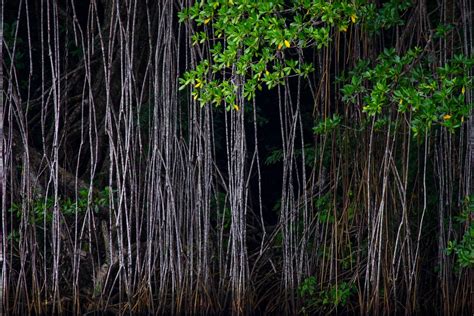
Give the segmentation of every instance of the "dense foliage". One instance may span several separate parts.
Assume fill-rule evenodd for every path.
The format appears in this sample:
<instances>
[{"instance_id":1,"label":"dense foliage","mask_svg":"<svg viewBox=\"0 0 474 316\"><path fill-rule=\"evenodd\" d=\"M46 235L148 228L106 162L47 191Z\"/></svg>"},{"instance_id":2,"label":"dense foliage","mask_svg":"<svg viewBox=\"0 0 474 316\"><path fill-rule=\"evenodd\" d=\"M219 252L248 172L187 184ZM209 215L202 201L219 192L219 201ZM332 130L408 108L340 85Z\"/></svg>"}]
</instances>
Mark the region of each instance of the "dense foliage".
<instances>
[{"instance_id":1,"label":"dense foliage","mask_svg":"<svg viewBox=\"0 0 474 316\"><path fill-rule=\"evenodd\" d=\"M474 138L473 103L474 31L472 1L352 0L328 1L319 0L263 1L238 0L166 1L35 1L1 1L0 53L0 185L2 216L2 311L8 314L41 314L93 312L183 314L273 313L286 314L465 314L473 310L474 282Z\"/></svg>"}]
</instances>

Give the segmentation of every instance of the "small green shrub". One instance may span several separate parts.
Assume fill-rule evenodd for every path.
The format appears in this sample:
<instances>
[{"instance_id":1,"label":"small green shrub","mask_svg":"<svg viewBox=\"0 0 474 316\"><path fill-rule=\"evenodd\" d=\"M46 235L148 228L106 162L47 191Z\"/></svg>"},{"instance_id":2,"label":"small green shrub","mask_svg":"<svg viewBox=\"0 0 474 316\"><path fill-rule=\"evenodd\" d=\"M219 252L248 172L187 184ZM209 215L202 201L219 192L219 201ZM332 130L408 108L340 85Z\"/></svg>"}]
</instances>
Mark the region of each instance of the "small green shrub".
<instances>
[{"instance_id":1,"label":"small green shrub","mask_svg":"<svg viewBox=\"0 0 474 316\"><path fill-rule=\"evenodd\" d=\"M472 220L474 216L474 195L466 197L465 206L463 211L460 216L455 217L455 220L465 227L465 231L461 240L460 241L454 240L449 240L447 246L446 251L448 255L456 254L457 258L456 264L458 268L474 268L474 221Z\"/></svg>"},{"instance_id":2,"label":"small green shrub","mask_svg":"<svg viewBox=\"0 0 474 316\"><path fill-rule=\"evenodd\" d=\"M338 307L345 306L350 298L356 291L355 285L344 281L337 284L333 284L322 290L318 290L318 286L316 278L317 277L311 276L303 280L298 289L298 293L303 302L303 306L301 312L304 314L317 310L322 311L326 311Z\"/></svg>"},{"instance_id":3,"label":"small green shrub","mask_svg":"<svg viewBox=\"0 0 474 316\"><path fill-rule=\"evenodd\" d=\"M83 214L89 205L93 211L97 213L99 212L100 208L108 206L109 201L109 197L112 192L110 188L106 187L104 190L100 191L98 195L92 199L90 205L88 200L89 192L87 189L83 189L78 192L77 200L69 198L61 199L61 197L58 201L60 211L66 218L77 214ZM42 224L46 218L46 222L50 223L53 217L54 201L54 197L38 197L38 198L30 202L31 210L30 224ZM24 215L22 203L12 203L9 211L14 214L17 219L22 219Z\"/></svg>"}]
</instances>

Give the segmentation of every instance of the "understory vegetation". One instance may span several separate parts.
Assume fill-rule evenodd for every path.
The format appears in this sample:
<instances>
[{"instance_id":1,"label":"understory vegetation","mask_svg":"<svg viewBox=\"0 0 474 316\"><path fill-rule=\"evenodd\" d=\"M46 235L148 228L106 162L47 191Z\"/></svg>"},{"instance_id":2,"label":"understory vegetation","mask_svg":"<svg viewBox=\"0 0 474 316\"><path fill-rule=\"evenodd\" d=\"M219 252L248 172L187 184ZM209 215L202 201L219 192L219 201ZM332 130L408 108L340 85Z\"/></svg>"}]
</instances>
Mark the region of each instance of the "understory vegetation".
<instances>
[{"instance_id":1,"label":"understory vegetation","mask_svg":"<svg viewBox=\"0 0 474 316\"><path fill-rule=\"evenodd\" d=\"M0 168L2 272L2 312L9 314L82 314L91 312L169 314L418 314L463 315L474 311L474 240L473 5L471 0L294 0L288 1L212 0L192 1L92 0L88 1L6 0L0 3Z\"/></svg>"}]
</instances>

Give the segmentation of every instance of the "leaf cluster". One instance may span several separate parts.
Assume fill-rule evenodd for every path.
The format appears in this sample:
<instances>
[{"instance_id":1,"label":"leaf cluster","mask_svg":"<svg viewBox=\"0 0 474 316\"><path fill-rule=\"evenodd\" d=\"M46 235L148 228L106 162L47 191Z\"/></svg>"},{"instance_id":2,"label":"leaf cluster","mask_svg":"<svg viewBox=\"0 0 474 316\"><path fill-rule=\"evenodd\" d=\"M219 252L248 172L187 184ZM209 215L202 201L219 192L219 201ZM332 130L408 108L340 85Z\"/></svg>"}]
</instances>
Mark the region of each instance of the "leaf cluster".
<instances>
[{"instance_id":1,"label":"leaf cluster","mask_svg":"<svg viewBox=\"0 0 474 316\"><path fill-rule=\"evenodd\" d=\"M66 198L58 200L58 206L60 211L63 216L68 217L78 214L82 214L86 212L88 208L92 209L96 214L103 207L107 207L109 204L109 198L112 193L110 188L106 187L104 190L100 191L98 195L89 202L89 190L85 189L79 190L77 199ZM54 197L39 197L30 202L30 207L31 211L29 220L31 224L41 225L46 220L47 223L52 222L53 217L54 201ZM21 203L12 203L9 212L15 215L16 219L22 219L24 215L24 208Z\"/></svg>"},{"instance_id":2,"label":"leaf cluster","mask_svg":"<svg viewBox=\"0 0 474 316\"><path fill-rule=\"evenodd\" d=\"M462 238L459 242L456 240L449 240L447 246L446 251L448 255L456 254L457 258L457 263L458 267L463 268L474 268L474 220L473 222L474 214L474 196L471 196L466 197L465 208L461 215L455 218L455 219L466 227Z\"/></svg>"},{"instance_id":3,"label":"leaf cluster","mask_svg":"<svg viewBox=\"0 0 474 316\"><path fill-rule=\"evenodd\" d=\"M341 282L338 284L330 285L327 289L319 290L316 278L313 276L309 276L302 282L298 289L298 293L304 304L304 311L319 308L331 308L346 305L348 300L356 291L355 285L347 282Z\"/></svg>"},{"instance_id":4,"label":"leaf cluster","mask_svg":"<svg viewBox=\"0 0 474 316\"><path fill-rule=\"evenodd\" d=\"M217 0L196 2L192 7L184 9L179 15L180 22L194 21L197 28L193 36L193 44L204 45L208 40L211 44L209 58L202 60L196 68L185 73L180 80L180 90L188 86L193 86L193 97L203 105L209 103L218 105L225 101L227 109L236 108L236 94L240 91L246 99L254 99L256 91L265 86L270 89L285 82L285 78L292 76L306 76L314 70L311 64L301 62L301 58L297 59L285 58L285 50L291 50L301 55L301 50L310 47L322 48L328 45L331 40L331 31L334 27L341 31L346 31L350 25L358 22L359 4L352 1L338 1L333 3L321 0L315 1L302 0L282 1Z\"/></svg>"},{"instance_id":5,"label":"leaf cluster","mask_svg":"<svg viewBox=\"0 0 474 316\"><path fill-rule=\"evenodd\" d=\"M433 125L442 125L452 132L460 127L468 116L473 104L466 103L465 94L466 90L472 88L473 82L468 70L474 65L474 59L459 54L443 65L433 68L431 60L423 55L421 48L415 48L402 55L397 55L394 49L386 49L377 59L373 65L368 61L360 61L350 74L341 90L343 101L356 105L363 105L363 110L371 117L392 109L402 113L409 113L411 117L410 126L415 135L427 133Z\"/></svg>"}]
</instances>

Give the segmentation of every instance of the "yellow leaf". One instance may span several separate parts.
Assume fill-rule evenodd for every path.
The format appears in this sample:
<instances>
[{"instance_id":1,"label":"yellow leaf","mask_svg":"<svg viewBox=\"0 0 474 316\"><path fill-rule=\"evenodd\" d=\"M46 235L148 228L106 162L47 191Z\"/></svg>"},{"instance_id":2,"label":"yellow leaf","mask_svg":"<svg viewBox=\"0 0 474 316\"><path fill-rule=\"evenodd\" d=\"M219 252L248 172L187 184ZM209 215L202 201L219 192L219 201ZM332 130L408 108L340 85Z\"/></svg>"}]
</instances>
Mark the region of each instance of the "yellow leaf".
<instances>
[{"instance_id":1,"label":"yellow leaf","mask_svg":"<svg viewBox=\"0 0 474 316\"><path fill-rule=\"evenodd\" d=\"M233 108L237 111L239 111L239 106L235 104L234 103Z\"/></svg>"},{"instance_id":2,"label":"yellow leaf","mask_svg":"<svg viewBox=\"0 0 474 316\"><path fill-rule=\"evenodd\" d=\"M346 32L348 28L347 25L344 25L340 27L340 31L345 32Z\"/></svg>"},{"instance_id":3,"label":"yellow leaf","mask_svg":"<svg viewBox=\"0 0 474 316\"><path fill-rule=\"evenodd\" d=\"M291 46L289 41L287 40L285 40L284 43L287 48L289 48Z\"/></svg>"},{"instance_id":4,"label":"yellow leaf","mask_svg":"<svg viewBox=\"0 0 474 316\"><path fill-rule=\"evenodd\" d=\"M461 123L464 123L464 117L461 117Z\"/></svg>"},{"instance_id":5,"label":"yellow leaf","mask_svg":"<svg viewBox=\"0 0 474 316\"><path fill-rule=\"evenodd\" d=\"M402 105L403 103L403 99L400 99L399 104Z\"/></svg>"},{"instance_id":6,"label":"yellow leaf","mask_svg":"<svg viewBox=\"0 0 474 316\"><path fill-rule=\"evenodd\" d=\"M281 49L283 45L280 43L278 45L278 50L280 50Z\"/></svg>"},{"instance_id":7,"label":"yellow leaf","mask_svg":"<svg viewBox=\"0 0 474 316\"><path fill-rule=\"evenodd\" d=\"M355 13L350 16L352 23L354 23L355 25L357 18L357 17Z\"/></svg>"},{"instance_id":8,"label":"yellow leaf","mask_svg":"<svg viewBox=\"0 0 474 316\"><path fill-rule=\"evenodd\" d=\"M194 95L193 99L196 100L198 99L198 95L196 95L198 94Z\"/></svg>"},{"instance_id":9,"label":"yellow leaf","mask_svg":"<svg viewBox=\"0 0 474 316\"><path fill-rule=\"evenodd\" d=\"M271 74L270 73L267 69L265 72L265 73L267 76Z\"/></svg>"},{"instance_id":10,"label":"yellow leaf","mask_svg":"<svg viewBox=\"0 0 474 316\"><path fill-rule=\"evenodd\" d=\"M209 23L211 19L212 18L207 18L209 19L204 20L204 23L205 25Z\"/></svg>"},{"instance_id":11,"label":"yellow leaf","mask_svg":"<svg viewBox=\"0 0 474 316\"><path fill-rule=\"evenodd\" d=\"M199 82L195 85L195 88L198 88L202 86L202 84L203 83Z\"/></svg>"},{"instance_id":12,"label":"yellow leaf","mask_svg":"<svg viewBox=\"0 0 474 316\"><path fill-rule=\"evenodd\" d=\"M465 93L465 87L463 86L461 91L464 96Z\"/></svg>"},{"instance_id":13,"label":"yellow leaf","mask_svg":"<svg viewBox=\"0 0 474 316\"><path fill-rule=\"evenodd\" d=\"M234 4L233 0L229 0L229 4L232 5Z\"/></svg>"},{"instance_id":14,"label":"yellow leaf","mask_svg":"<svg viewBox=\"0 0 474 316\"><path fill-rule=\"evenodd\" d=\"M447 114L443 116L444 121L445 120L449 120L452 116L449 114Z\"/></svg>"}]
</instances>

